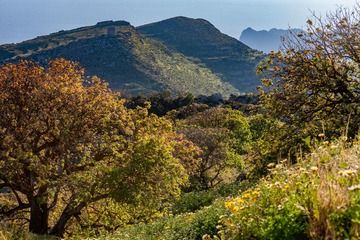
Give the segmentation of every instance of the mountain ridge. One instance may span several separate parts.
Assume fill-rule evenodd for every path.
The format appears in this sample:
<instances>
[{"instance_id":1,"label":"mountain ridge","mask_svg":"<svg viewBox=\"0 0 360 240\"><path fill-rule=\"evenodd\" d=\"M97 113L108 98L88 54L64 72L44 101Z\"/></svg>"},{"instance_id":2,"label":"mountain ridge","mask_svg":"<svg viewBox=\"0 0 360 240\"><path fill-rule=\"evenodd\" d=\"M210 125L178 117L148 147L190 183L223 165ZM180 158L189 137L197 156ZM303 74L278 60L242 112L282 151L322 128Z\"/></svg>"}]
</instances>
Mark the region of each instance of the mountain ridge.
<instances>
[{"instance_id":1,"label":"mountain ridge","mask_svg":"<svg viewBox=\"0 0 360 240\"><path fill-rule=\"evenodd\" d=\"M110 87L130 95L147 95L162 91L169 91L173 94L179 94L190 93L196 96L203 95L207 96L219 93L226 98L233 94L252 91L261 83L255 73L255 68L262 55L257 51L253 50L236 39L224 34L208 21L200 18L194 19L180 16L160 21L160 30L158 28L159 22L147 24L136 28L126 21L103 21L91 26L86 26L69 30L63 30L15 44L8 44L0 45L0 64L17 61L21 59L28 59L44 64L51 59L60 57L79 62L86 70L86 75L96 75L109 82ZM149 27L153 29L154 25L156 30L153 34L145 32Z\"/></svg>"},{"instance_id":2,"label":"mountain ridge","mask_svg":"<svg viewBox=\"0 0 360 240\"><path fill-rule=\"evenodd\" d=\"M132 95L152 94L161 91L169 91L174 94L181 94L188 92L196 96L201 95L210 95L219 93L226 97L240 92L229 84L224 82L208 69L193 62L185 56L168 48L164 45L154 40L141 36L132 25L124 21L105 21L93 25L65 31L61 31L15 44L0 45L0 63L15 62L21 59L28 59L44 64L51 59L59 57L79 62L86 70L88 75L96 75L108 81L112 89L124 91Z\"/></svg>"}]
</instances>

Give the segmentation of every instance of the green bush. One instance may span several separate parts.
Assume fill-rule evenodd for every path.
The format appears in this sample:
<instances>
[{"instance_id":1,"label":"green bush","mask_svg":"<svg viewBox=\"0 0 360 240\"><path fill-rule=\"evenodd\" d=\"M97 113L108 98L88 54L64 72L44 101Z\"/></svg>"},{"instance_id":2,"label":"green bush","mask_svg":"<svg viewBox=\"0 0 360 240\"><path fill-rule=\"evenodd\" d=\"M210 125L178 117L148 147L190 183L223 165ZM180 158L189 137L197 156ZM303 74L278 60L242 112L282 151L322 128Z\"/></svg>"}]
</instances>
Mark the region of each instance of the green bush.
<instances>
[{"instance_id":1,"label":"green bush","mask_svg":"<svg viewBox=\"0 0 360 240\"><path fill-rule=\"evenodd\" d=\"M185 193L183 193L181 197L175 202L172 208L172 212L175 214L178 214L190 212L194 212L202 208L210 205L217 199L224 197L228 197L237 195L238 193L247 189L254 185L254 183L247 181L243 181L239 183L235 182L230 184L223 184L218 187L204 191L196 191Z\"/></svg>"},{"instance_id":2,"label":"green bush","mask_svg":"<svg viewBox=\"0 0 360 240\"><path fill-rule=\"evenodd\" d=\"M260 232L260 238L265 239L296 239L303 240L308 238L306 232L307 227L308 225L306 216L301 210L297 209L291 204L285 206L281 209L270 207L266 212L267 217L264 223Z\"/></svg>"},{"instance_id":3,"label":"green bush","mask_svg":"<svg viewBox=\"0 0 360 240\"><path fill-rule=\"evenodd\" d=\"M201 191L197 192L194 192L184 193L178 201L174 204L173 211L174 214L193 212L202 208L202 207L211 205L213 202L217 197L217 196L216 192L212 191Z\"/></svg>"}]
</instances>

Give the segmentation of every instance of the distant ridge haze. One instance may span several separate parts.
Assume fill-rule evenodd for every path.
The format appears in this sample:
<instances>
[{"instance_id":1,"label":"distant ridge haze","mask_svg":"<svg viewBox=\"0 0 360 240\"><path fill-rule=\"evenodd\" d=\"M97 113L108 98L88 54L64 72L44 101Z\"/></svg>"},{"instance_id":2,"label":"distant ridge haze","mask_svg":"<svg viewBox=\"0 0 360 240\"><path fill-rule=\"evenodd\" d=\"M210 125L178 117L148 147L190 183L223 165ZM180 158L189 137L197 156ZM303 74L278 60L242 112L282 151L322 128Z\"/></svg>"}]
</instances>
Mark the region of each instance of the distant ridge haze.
<instances>
[{"instance_id":1,"label":"distant ridge haze","mask_svg":"<svg viewBox=\"0 0 360 240\"><path fill-rule=\"evenodd\" d=\"M303 31L303 30L297 28L291 29L279 29L273 28L269 30L261 30L257 31L250 27L241 32L240 41L244 43L250 47L264 52L264 53L268 53L273 50L276 51L280 49L282 45L282 40L291 37L291 32L296 33Z\"/></svg>"}]
</instances>

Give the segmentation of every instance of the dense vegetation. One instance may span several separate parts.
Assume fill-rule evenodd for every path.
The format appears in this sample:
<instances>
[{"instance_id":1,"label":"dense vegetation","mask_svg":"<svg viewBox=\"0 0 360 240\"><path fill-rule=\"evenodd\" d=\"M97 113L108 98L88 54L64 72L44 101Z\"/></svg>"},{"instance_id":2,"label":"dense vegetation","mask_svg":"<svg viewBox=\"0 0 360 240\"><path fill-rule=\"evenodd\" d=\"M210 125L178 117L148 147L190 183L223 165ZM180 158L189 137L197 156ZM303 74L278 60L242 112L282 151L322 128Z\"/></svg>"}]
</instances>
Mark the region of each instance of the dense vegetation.
<instances>
[{"instance_id":1,"label":"dense vegetation","mask_svg":"<svg viewBox=\"0 0 360 240\"><path fill-rule=\"evenodd\" d=\"M6 239L62 237L76 239L239 239L360 239L360 146L359 141L360 57L360 5L350 10L341 8L325 17L309 19L307 32L294 34L284 46L284 51L271 53L258 68L266 77L258 95L232 96L226 101L216 95L208 97L194 97L190 94L176 97L169 93L126 99L109 89L104 82L95 77L90 79L84 76L84 71L78 64L62 59L53 60L45 68L28 61L0 66L0 235Z\"/></svg>"}]
</instances>

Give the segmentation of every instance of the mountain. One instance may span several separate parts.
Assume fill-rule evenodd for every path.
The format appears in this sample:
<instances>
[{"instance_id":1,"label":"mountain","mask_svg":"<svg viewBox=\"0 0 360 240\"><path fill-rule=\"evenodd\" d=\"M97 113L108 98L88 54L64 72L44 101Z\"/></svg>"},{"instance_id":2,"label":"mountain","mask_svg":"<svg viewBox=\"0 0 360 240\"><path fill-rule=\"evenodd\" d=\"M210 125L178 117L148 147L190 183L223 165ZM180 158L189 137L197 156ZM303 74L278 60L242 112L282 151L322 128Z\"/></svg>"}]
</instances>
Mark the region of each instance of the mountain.
<instances>
[{"instance_id":1,"label":"mountain","mask_svg":"<svg viewBox=\"0 0 360 240\"><path fill-rule=\"evenodd\" d=\"M290 30L276 29L274 28L268 31L265 30L257 31L249 27L242 32L239 40L246 44L252 48L268 53L273 50L275 51L279 50L282 44L282 39L291 36L291 32L297 33L303 31L300 29L288 29Z\"/></svg>"},{"instance_id":2,"label":"mountain","mask_svg":"<svg viewBox=\"0 0 360 240\"><path fill-rule=\"evenodd\" d=\"M250 48L236 39L222 33L210 23L203 19L196 19L184 17L176 17L170 19L137 27L137 30L145 36L159 41L172 49L192 58L196 62L205 66L210 69L225 81L232 85L242 92L254 91L259 82L259 78L256 74L256 66L263 56L261 53Z\"/></svg>"},{"instance_id":3,"label":"mountain","mask_svg":"<svg viewBox=\"0 0 360 240\"><path fill-rule=\"evenodd\" d=\"M226 97L240 92L229 84L223 81L204 66L197 63L180 53L155 40L147 38L138 33L136 29L127 22L123 21L105 21L92 26L84 27L67 31L62 31L16 44L0 45L0 64L8 62L15 62L21 59L30 59L45 65L48 60L60 57L79 62L86 70L86 75L96 75L109 82L109 86L115 90L120 90L126 94L131 95L150 94L161 91L168 91L174 94L189 92L196 96L201 95L212 95L218 93Z\"/></svg>"}]
</instances>

